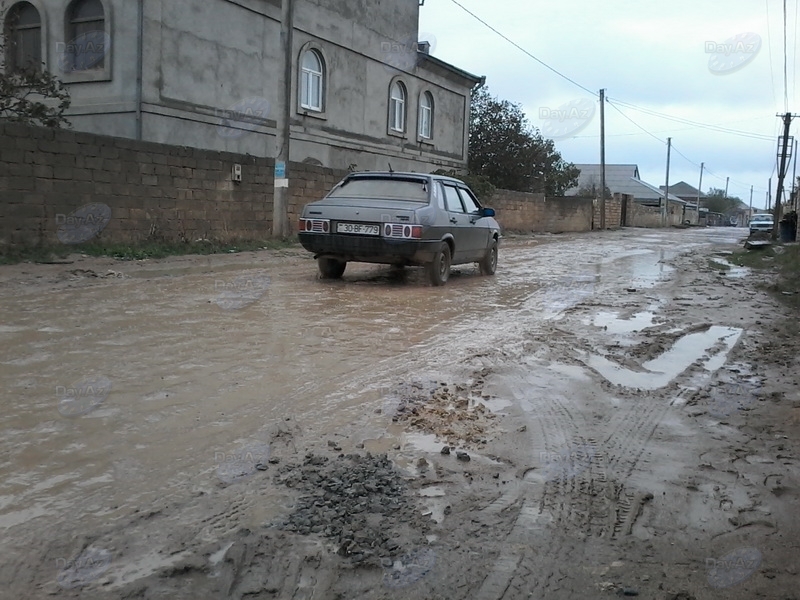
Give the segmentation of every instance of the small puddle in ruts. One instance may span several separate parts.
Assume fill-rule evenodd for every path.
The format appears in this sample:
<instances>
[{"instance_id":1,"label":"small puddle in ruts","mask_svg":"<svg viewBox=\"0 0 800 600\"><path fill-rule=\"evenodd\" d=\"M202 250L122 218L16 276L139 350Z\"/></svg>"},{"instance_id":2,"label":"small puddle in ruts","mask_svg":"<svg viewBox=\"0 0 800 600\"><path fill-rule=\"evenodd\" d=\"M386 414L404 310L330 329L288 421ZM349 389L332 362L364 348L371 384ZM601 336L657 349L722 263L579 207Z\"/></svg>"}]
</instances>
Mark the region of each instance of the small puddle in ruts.
<instances>
[{"instance_id":1,"label":"small puddle in ruts","mask_svg":"<svg viewBox=\"0 0 800 600\"><path fill-rule=\"evenodd\" d=\"M637 313L626 319L620 318L616 312L598 312L594 317L592 324L597 327L605 328L608 333L615 334L623 334L637 332L653 325L654 313L647 311Z\"/></svg>"},{"instance_id":2,"label":"small puddle in ruts","mask_svg":"<svg viewBox=\"0 0 800 600\"><path fill-rule=\"evenodd\" d=\"M728 354L735 345L741 334L741 329L719 326L711 326L708 330L688 334L677 340L671 348L656 358L642 364L642 370L635 371L621 366L602 356L590 355L585 363L614 385L651 390L663 387L697 361L703 361L705 370L712 372L718 369L724 364Z\"/></svg>"},{"instance_id":3,"label":"small puddle in ruts","mask_svg":"<svg viewBox=\"0 0 800 600\"><path fill-rule=\"evenodd\" d=\"M728 268L724 271L725 277L736 278L744 278L749 272L748 268L736 265L719 256L715 256L712 260Z\"/></svg>"},{"instance_id":4,"label":"small puddle in ruts","mask_svg":"<svg viewBox=\"0 0 800 600\"><path fill-rule=\"evenodd\" d=\"M423 512L423 516L428 516L438 524L444 521L445 514L448 503L445 490L440 486L435 485L422 488L419 490L419 494L422 498L422 502L427 509Z\"/></svg>"},{"instance_id":5,"label":"small puddle in ruts","mask_svg":"<svg viewBox=\"0 0 800 600\"><path fill-rule=\"evenodd\" d=\"M671 259L678 254L672 250L662 249L658 251L637 249L632 251L623 252L603 261L604 264L611 264L613 269L620 269L629 276L628 285L633 288L652 288L667 277L675 269L664 262Z\"/></svg>"}]
</instances>

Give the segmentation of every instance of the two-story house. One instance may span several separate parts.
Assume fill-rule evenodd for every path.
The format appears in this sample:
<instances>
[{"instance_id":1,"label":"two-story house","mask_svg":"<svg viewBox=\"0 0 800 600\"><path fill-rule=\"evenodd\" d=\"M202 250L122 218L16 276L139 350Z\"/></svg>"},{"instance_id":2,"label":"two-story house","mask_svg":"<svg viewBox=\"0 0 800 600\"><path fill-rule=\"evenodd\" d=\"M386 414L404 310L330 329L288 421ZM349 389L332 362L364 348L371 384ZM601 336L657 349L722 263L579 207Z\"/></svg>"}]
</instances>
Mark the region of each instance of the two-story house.
<instances>
[{"instance_id":1,"label":"two-story house","mask_svg":"<svg viewBox=\"0 0 800 600\"><path fill-rule=\"evenodd\" d=\"M276 139L281 117L278 108L285 95L281 0L7 0L2 18L5 35L4 69L21 69L33 65L54 72L66 85L73 99L67 117L76 130L170 144L272 157L277 156ZM429 43L418 43L419 0L283 0L293 3L290 116L291 159L334 168L387 169L420 171L466 167L471 90L484 80L431 56Z\"/></svg>"}]
</instances>

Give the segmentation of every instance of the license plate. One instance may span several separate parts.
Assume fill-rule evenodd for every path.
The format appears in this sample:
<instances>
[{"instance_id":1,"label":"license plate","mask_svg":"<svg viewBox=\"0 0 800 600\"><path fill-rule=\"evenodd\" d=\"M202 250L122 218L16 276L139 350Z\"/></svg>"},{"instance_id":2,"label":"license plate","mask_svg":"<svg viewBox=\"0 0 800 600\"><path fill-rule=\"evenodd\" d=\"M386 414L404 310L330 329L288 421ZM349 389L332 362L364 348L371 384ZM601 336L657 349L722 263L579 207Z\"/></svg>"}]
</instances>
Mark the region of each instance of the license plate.
<instances>
[{"instance_id":1,"label":"license plate","mask_svg":"<svg viewBox=\"0 0 800 600\"><path fill-rule=\"evenodd\" d=\"M337 224L337 233L357 234L366 235L380 235L380 229L379 225L374 225L355 223L349 223L341 222Z\"/></svg>"}]
</instances>

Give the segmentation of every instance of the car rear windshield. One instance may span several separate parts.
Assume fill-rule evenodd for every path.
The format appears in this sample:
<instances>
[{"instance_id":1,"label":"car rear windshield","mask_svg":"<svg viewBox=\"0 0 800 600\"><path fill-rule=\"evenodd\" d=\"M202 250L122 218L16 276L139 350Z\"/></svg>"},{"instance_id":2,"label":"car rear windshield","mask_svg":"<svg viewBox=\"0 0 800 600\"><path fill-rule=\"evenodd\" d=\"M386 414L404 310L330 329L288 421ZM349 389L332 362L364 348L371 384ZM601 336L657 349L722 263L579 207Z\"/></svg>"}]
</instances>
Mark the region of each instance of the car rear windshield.
<instances>
[{"instance_id":1,"label":"car rear windshield","mask_svg":"<svg viewBox=\"0 0 800 600\"><path fill-rule=\"evenodd\" d=\"M429 198L428 190L429 185L427 180L421 179L373 178L358 178L347 181L330 192L329 197L364 198L402 200L416 202L427 203Z\"/></svg>"}]
</instances>

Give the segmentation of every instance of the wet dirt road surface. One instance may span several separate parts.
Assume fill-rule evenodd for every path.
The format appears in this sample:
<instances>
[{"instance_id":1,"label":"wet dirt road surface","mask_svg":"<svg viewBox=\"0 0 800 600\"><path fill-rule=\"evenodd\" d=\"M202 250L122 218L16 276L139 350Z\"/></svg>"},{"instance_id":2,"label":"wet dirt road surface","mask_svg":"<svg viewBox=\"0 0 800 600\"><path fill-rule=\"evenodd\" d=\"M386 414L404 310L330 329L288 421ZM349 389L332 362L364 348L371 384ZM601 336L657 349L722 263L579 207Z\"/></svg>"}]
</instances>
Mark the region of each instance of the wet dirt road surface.
<instances>
[{"instance_id":1,"label":"wet dirt road surface","mask_svg":"<svg viewBox=\"0 0 800 600\"><path fill-rule=\"evenodd\" d=\"M779 306L755 287L753 274L726 264L725 254L740 246L744 231L722 228L701 230L626 230L601 234L506 238L495 277L482 277L475 266L457 267L445 288L429 287L422 270L350 264L342 281L318 280L314 260L299 248L234 255L128 262L72 256L69 264L1 267L0 378L6 393L0 431L2 455L0 596L19 598L592 598L639 595L644 598L796 598L800 535L797 461L800 396L795 379L769 325Z\"/></svg>"}]
</instances>

